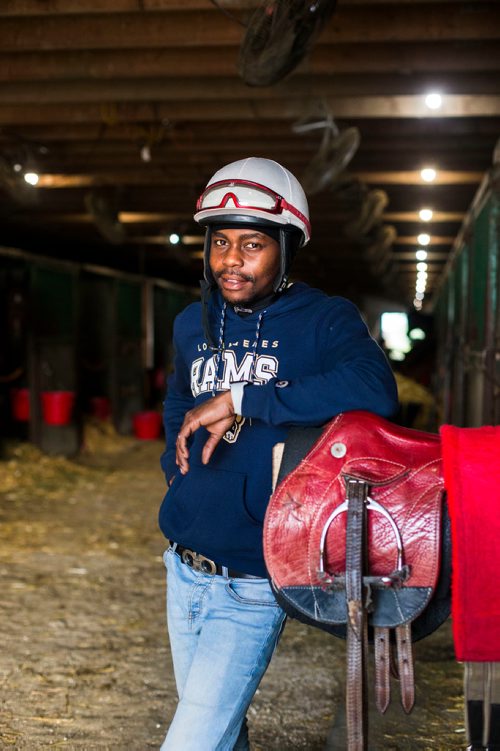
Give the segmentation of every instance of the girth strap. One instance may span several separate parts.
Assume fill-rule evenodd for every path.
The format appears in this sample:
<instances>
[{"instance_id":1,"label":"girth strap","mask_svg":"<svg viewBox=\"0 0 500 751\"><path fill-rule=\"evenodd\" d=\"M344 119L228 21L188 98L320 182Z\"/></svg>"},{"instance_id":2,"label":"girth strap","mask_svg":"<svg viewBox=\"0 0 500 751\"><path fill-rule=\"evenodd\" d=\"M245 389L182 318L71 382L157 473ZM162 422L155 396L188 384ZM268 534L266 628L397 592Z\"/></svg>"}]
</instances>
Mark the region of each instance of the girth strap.
<instances>
[{"instance_id":1,"label":"girth strap","mask_svg":"<svg viewBox=\"0 0 500 751\"><path fill-rule=\"evenodd\" d=\"M361 481L346 477L347 501L346 558L346 594L348 614L347 621L347 667L346 700L348 751L365 751L367 735L366 708L366 614L363 599L363 578L365 526L365 502L368 490L367 484Z\"/></svg>"},{"instance_id":2,"label":"girth strap","mask_svg":"<svg viewBox=\"0 0 500 751\"><path fill-rule=\"evenodd\" d=\"M403 708L406 713L410 713L414 705L415 699L414 676L414 666L411 636L411 624L407 623L395 628L396 635L397 655L398 670L400 683L401 701Z\"/></svg>"},{"instance_id":3,"label":"girth strap","mask_svg":"<svg viewBox=\"0 0 500 751\"><path fill-rule=\"evenodd\" d=\"M374 649L375 671L375 698L378 711L383 715L386 711L390 702L390 673L391 659L390 636L390 628L374 627Z\"/></svg>"},{"instance_id":4,"label":"girth strap","mask_svg":"<svg viewBox=\"0 0 500 751\"><path fill-rule=\"evenodd\" d=\"M394 630L396 635L396 658L390 644L391 630L387 628L374 628L375 687L375 693L376 705L379 712L384 714L390 703L390 674L400 681L401 704L406 713L411 713L415 700L414 675L414 665L410 623L398 627Z\"/></svg>"}]
</instances>

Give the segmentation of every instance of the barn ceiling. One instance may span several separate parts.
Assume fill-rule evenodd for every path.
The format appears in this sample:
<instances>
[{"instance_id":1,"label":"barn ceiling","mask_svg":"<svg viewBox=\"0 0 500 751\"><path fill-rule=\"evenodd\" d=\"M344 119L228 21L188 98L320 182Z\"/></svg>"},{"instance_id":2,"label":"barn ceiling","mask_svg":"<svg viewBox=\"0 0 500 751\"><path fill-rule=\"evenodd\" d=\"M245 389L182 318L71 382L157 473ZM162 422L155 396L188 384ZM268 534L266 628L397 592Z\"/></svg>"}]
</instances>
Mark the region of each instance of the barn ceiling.
<instances>
[{"instance_id":1,"label":"barn ceiling","mask_svg":"<svg viewBox=\"0 0 500 751\"><path fill-rule=\"evenodd\" d=\"M270 86L249 86L243 79L240 52L259 3L242 0L70 0L3 0L0 4L0 245L26 248L37 253L142 272L193 285L201 275L200 233L191 219L196 198L212 173L224 164L251 154L280 160L308 185L314 240L296 262L295 274L329 291L358 299L365 295L383 296L403 304L414 304L417 248L427 250L427 277L423 306L429 304L466 212L493 157L500 130L500 5L497 0L464 2L423 0L341 0L302 62L287 77ZM424 100L429 91L442 94L441 108L431 110ZM427 166L437 171L433 182L425 183L420 173ZM40 175L35 187L23 181L26 170ZM433 210L427 223L418 214L424 208ZM177 246L168 240L174 232L183 239ZM427 246L417 239L422 232L430 236Z\"/></svg>"}]
</instances>

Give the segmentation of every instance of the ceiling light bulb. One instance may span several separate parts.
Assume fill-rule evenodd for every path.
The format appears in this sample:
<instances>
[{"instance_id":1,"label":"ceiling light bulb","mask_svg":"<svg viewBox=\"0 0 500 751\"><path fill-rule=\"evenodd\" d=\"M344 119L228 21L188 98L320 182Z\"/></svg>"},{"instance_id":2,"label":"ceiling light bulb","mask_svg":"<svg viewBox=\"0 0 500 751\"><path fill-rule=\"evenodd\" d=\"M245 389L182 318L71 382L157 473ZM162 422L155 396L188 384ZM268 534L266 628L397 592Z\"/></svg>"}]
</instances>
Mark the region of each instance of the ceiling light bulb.
<instances>
[{"instance_id":1,"label":"ceiling light bulb","mask_svg":"<svg viewBox=\"0 0 500 751\"><path fill-rule=\"evenodd\" d=\"M418 272L426 272L428 268L428 267L427 263L423 262L418 262L416 266Z\"/></svg>"},{"instance_id":2,"label":"ceiling light bulb","mask_svg":"<svg viewBox=\"0 0 500 751\"><path fill-rule=\"evenodd\" d=\"M431 239L429 234L423 233L422 233L418 235L417 240L420 245L424 245L424 246L429 244Z\"/></svg>"},{"instance_id":3,"label":"ceiling light bulb","mask_svg":"<svg viewBox=\"0 0 500 751\"><path fill-rule=\"evenodd\" d=\"M424 293L426 289L426 284L425 280L418 280L415 286L415 288L416 292L420 292Z\"/></svg>"},{"instance_id":4,"label":"ceiling light bulb","mask_svg":"<svg viewBox=\"0 0 500 751\"><path fill-rule=\"evenodd\" d=\"M415 295L415 299L418 300L423 300L425 295L424 292L416 292Z\"/></svg>"},{"instance_id":5,"label":"ceiling light bulb","mask_svg":"<svg viewBox=\"0 0 500 751\"><path fill-rule=\"evenodd\" d=\"M33 186L37 185L39 181L39 176L37 173L33 172L28 172L23 175L25 181L29 184Z\"/></svg>"},{"instance_id":6,"label":"ceiling light bulb","mask_svg":"<svg viewBox=\"0 0 500 751\"><path fill-rule=\"evenodd\" d=\"M151 161L152 158L151 153L151 149L149 144L144 144L146 145L143 145L140 151L140 156L142 161L147 163Z\"/></svg>"},{"instance_id":7,"label":"ceiling light bulb","mask_svg":"<svg viewBox=\"0 0 500 751\"><path fill-rule=\"evenodd\" d=\"M23 168L21 163L20 165L18 162L13 164L13 171L17 173L21 172Z\"/></svg>"},{"instance_id":8,"label":"ceiling light bulb","mask_svg":"<svg viewBox=\"0 0 500 751\"><path fill-rule=\"evenodd\" d=\"M422 307L422 302L419 300L415 299L414 302L414 306L416 310L420 310Z\"/></svg>"},{"instance_id":9,"label":"ceiling light bulb","mask_svg":"<svg viewBox=\"0 0 500 751\"><path fill-rule=\"evenodd\" d=\"M411 340L418 341L422 341L426 338L426 334L424 330L423 329L419 327L415 327L409 332L409 336ZM416 294L415 299L415 300L419 301L419 299Z\"/></svg>"},{"instance_id":10,"label":"ceiling light bulb","mask_svg":"<svg viewBox=\"0 0 500 751\"><path fill-rule=\"evenodd\" d=\"M419 215L421 220L426 222L431 220L433 216L433 212L431 209L425 208L420 210Z\"/></svg>"},{"instance_id":11,"label":"ceiling light bulb","mask_svg":"<svg viewBox=\"0 0 500 751\"><path fill-rule=\"evenodd\" d=\"M426 95L425 100L426 105L429 109L436 110L440 108L442 104L442 96L437 92L431 92Z\"/></svg>"},{"instance_id":12,"label":"ceiling light bulb","mask_svg":"<svg viewBox=\"0 0 500 751\"><path fill-rule=\"evenodd\" d=\"M416 252L416 257L417 261L425 261L427 258L427 251L423 249L418 249Z\"/></svg>"},{"instance_id":13,"label":"ceiling light bulb","mask_svg":"<svg viewBox=\"0 0 500 751\"><path fill-rule=\"evenodd\" d=\"M427 167L422 169L420 175L421 173L421 178L426 182L432 182L436 179L437 173L435 169L430 167Z\"/></svg>"},{"instance_id":14,"label":"ceiling light bulb","mask_svg":"<svg viewBox=\"0 0 500 751\"><path fill-rule=\"evenodd\" d=\"M171 233L169 236L169 240L170 244L174 245L179 244L181 238L180 238L179 234L175 233Z\"/></svg>"}]
</instances>

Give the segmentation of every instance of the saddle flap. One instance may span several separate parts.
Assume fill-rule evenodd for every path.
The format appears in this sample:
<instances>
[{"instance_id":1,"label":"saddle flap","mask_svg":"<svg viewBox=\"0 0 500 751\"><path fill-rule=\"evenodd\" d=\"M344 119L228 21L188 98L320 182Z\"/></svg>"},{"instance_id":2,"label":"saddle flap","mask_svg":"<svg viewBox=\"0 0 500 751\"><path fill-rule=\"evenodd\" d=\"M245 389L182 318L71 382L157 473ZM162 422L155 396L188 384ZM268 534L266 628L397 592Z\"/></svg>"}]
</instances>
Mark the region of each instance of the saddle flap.
<instances>
[{"instance_id":1,"label":"saddle flap","mask_svg":"<svg viewBox=\"0 0 500 751\"><path fill-rule=\"evenodd\" d=\"M388 576L387 587L377 582L373 592L372 624L390 627L411 620L423 610L432 595L439 574L443 479L442 479L440 441L437 435L400 427L370 413L357 411L339 415L326 426L320 437L296 467L278 486L270 501L264 524L264 551L273 586L314 619L332 623L345 622L345 592L343 578L345 570L346 478L353 477L365 481L369 486L367 509L367 550L366 573L375 580ZM390 578L403 567L404 573L395 587Z\"/></svg>"}]
</instances>

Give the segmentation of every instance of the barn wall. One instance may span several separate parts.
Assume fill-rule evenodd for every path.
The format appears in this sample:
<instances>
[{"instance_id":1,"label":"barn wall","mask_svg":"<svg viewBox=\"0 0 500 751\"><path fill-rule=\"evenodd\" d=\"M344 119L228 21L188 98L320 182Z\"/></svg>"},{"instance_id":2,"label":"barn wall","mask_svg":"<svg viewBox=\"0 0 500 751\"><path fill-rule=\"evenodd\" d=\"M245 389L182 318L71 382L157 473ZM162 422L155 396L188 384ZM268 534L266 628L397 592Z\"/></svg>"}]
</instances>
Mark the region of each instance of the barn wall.
<instances>
[{"instance_id":1,"label":"barn wall","mask_svg":"<svg viewBox=\"0 0 500 751\"><path fill-rule=\"evenodd\" d=\"M443 421L460 426L472 427L500 423L500 171L497 167L488 174L476 196L455 244L454 251L435 302L436 324L438 335L437 389L443 410Z\"/></svg>"},{"instance_id":2,"label":"barn wall","mask_svg":"<svg viewBox=\"0 0 500 751\"><path fill-rule=\"evenodd\" d=\"M165 380L172 361L171 340L173 321L177 313L197 296L196 291L153 278L136 276L107 269L62 262L7 248L0 249L0 436L31 440L47 453L69 455L77 453L81 444L82 424L85 414L105 418L108 413L119 433L131 433L134 414L145 409L160 409L165 390Z\"/></svg>"}]
</instances>

